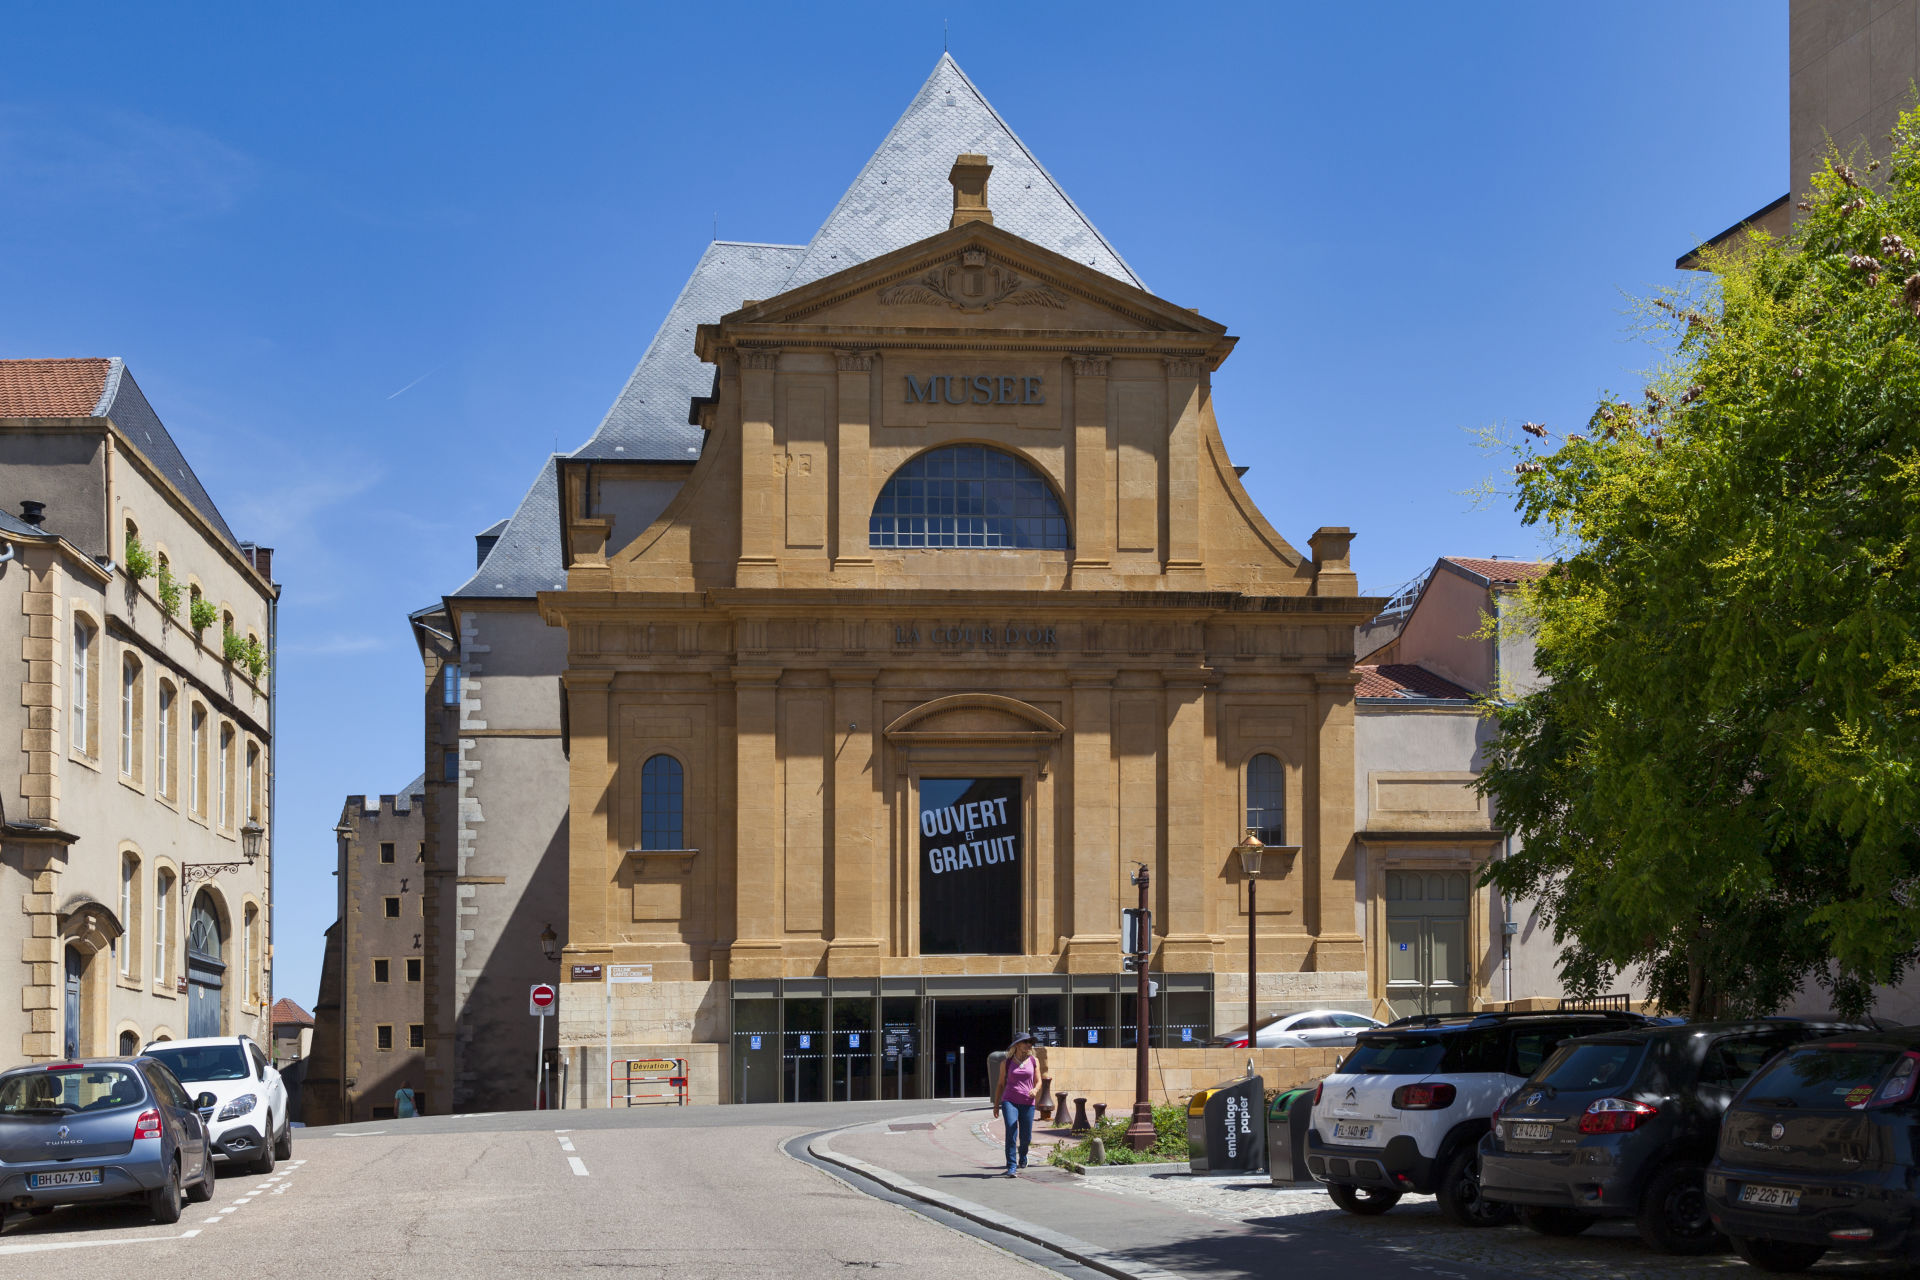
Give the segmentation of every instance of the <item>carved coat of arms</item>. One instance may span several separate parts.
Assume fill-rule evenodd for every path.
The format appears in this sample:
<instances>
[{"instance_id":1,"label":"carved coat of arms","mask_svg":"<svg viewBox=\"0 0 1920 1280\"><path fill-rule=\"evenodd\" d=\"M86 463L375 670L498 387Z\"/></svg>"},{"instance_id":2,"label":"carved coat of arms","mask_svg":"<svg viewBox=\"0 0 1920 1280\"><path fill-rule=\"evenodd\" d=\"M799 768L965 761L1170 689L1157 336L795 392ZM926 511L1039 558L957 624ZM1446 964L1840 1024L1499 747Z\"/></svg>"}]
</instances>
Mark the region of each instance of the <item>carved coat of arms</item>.
<instances>
[{"instance_id":1,"label":"carved coat of arms","mask_svg":"<svg viewBox=\"0 0 1920 1280\"><path fill-rule=\"evenodd\" d=\"M883 288L877 297L882 304L919 303L946 304L965 312L982 312L1003 305L1030 305L1059 309L1065 306L1065 297L1047 286L1028 282L1011 269L992 260L984 250L964 250L955 261L936 268L915 281Z\"/></svg>"}]
</instances>

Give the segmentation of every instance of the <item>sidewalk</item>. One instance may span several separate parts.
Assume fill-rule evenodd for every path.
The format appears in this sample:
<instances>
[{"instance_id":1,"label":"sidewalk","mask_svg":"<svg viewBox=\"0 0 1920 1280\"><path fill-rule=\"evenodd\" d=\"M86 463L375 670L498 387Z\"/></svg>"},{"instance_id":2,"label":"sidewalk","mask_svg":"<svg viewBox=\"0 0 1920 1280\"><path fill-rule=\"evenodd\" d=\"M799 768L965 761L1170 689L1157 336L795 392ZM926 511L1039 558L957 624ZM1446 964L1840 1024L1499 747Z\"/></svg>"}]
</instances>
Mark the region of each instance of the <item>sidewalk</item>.
<instances>
[{"instance_id":1,"label":"sidewalk","mask_svg":"<svg viewBox=\"0 0 1920 1280\"><path fill-rule=\"evenodd\" d=\"M1368 1280L1559 1275L1574 1280L1699 1280L1752 1273L1730 1254L1674 1259L1642 1248L1629 1222L1602 1222L1577 1239L1548 1238L1516 1227L1474 1231L1447 1226L1430 1197L1409 1197L1386 1215L1364 1219L1335 1210L1321 1189L1276 1188L1260 1178L1198 1178L1179 1173L1085 1177L1042 1166L1037 1133L1034 1166L1013 1181L997 1176L1003 1168L1000 1125L984 1107L838 1130L811 1143L814 1155L875 1178L895 1190L1029 1240L1122 1280L1254 1280L1285 1271L1291 1280L1352 1280L1362 1268ZM1847 1269L1855 1280L1903 1272L1871 1265Z\"/></svg>"}]
</instances>

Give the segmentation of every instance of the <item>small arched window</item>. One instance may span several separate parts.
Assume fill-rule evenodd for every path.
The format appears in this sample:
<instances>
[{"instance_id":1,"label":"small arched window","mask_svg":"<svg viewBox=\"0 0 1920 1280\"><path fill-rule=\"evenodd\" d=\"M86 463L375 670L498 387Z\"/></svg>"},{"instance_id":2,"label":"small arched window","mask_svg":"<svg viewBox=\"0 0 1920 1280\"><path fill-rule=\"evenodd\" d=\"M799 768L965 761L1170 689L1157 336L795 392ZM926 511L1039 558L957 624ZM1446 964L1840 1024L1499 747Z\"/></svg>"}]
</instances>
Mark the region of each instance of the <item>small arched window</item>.
<instances>
[{"instance_id":1,"label":"small arched window","mask_svg":"<svg viewBox=\"0 0 1920 1280\"><path fill-rule=\"evenodd\" d=\"M170 982L174 976L170 963L172 948L170 903L175 885L173 873L162 869L156 874L153 925L155 982L160 985Z\"/></svg>"},{"instance_id":2,"label":"small arched window","mask_svg":"<svg viewBox=\"0 0 1920 1280\"><path fill-rule=\"evenodd\" d=\"M143 761L144 699L143 668L138 658L130 653L123 656L121 711L121 732L120 769L123 776L134 781L140 781Z\"/></svg>"},{"instance_id":3,"label":"small arched window","mask_svg":"<svg viewBox=\"0 0 1920 1280\"><path fill-rule=\"evenodd\" d=\"M1285 845L1284 780L1281 762L1272 754L1260 753L1248 760L1246 771L1246 827L1254 831L1261 842L1267 845Z\"/></svg>"},{"instance_id":4,"label":"small arched window","mask_svg":"<svg viewBox=\"0 0 1920 1280\"><path fill-rule=\"evenodd\" d=\"M208 767L206 733L206 710L196 702L190 710L189 777L188 809L192 815L205 819L207 812L206 776Z\"/></svg>"},{"instance_id":5,"label":"small arched window","mask_svg":"<svg viewBox=\"0 0 1920 1280\"><path fill-rule=\"evenodd\" d=\"M85 618L76 616L73 624L72 727L72 744L75 750L89 756L97 756L97 739L95 701L97 694L96 666L97 628Z\"/></svg>"},{"instance_id":6,"label":"small arched window","mask_svg":"<svg viewBox=\"0 0 1920 1280\"><path fill-rule=\"evenodd\" d=\"M222 724L219 731L216 787L217 797L216 814L218 827L230 829L234 826L232 808L233 778L232 774L233 764L235 731L231 725Z\"/></svg>"},{"instance_id":7,"label":"small arched window","mask_svg":"<svg viewBox=\"0 0 1920 1280\"><path fill-rule=\"evenodd\" d=\"M641 849L646 850L671 850L684 848L684 779L682 764L671 755L660 754L647 759L642 770L642 832Z\"/></svg>"},{"instance_id":8,"label":"small arched window","mask_svg":"<svg viewBox=\"0 0 1920 1280\"><path fill-rule=\"evenodd\" d=\"M176 728L175 718L176 690L172 683L162 678L158 686L158 715L156 743L157 792L171 802L177 794L174 769L177 752L174 740Z\"/></svg>"},{"instance_id":9,"label":"small arched window","mask_svg":"<svg viewBox=\"0 0 1920 1280\"><path fill-rule=\"evenodd\" d=\"M123 978L134 978L136 971L135 960L138 930L140 858L132 852L123 852L119 907L124 936L118 940L119 970Z\"/></svg>"},{"instance_id":10,"label":"small arched window","mask_svg":"<svg viewBox=\"0 0 1920 1280\"><path fill-rule=\"evenodd\" d=\"M121 1057L129 1057L136 1056L140 1049L140 1040L137 1032L130 1030L120 1032L119 1041L119 1052Z\"/></svg>"},{"instance_id":11,"label":"small arched window","mask_svg":"<svg viewBox=\"0 0 1920 1280\"><path fill-rule=\"evenodd\" d=\"M1062 507L1046 479L1022 459L1000 450L972 444L935 448L912 459L894 473L882 489L870 516L870 546L878 548L1069 548L1072 540Z\"/></svg>"}]
</instances>

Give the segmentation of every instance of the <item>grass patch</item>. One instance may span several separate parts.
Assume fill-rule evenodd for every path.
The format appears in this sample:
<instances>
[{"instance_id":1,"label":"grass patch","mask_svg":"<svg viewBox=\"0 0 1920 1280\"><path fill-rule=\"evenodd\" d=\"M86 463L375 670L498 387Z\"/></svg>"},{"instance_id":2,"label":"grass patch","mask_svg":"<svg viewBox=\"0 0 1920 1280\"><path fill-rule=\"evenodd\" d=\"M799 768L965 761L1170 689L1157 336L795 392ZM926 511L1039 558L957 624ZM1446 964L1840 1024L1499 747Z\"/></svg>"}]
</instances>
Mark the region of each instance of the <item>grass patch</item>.
<instances>
[{"instance_id":1,"label":"grass patch","mask_svg":"<svg viewBox=\"0 0 1920 1280\"><path fill-rule=\"evenodd\" d=\"M1131 1120L1131 1112L1106 1118L1085 1138L1074 1144L1056 1146L1049 1155L1049 1164L1061 1167L1091 1164L1091 1142L1094 1137L1100 1138L1105 1144L1105 1165L1182 1162L1190 1160L1190 1150L1186 1132L1186 1107L1184 1103L1155 1106L1153 1111L1156 1139L1153 1145L1143 1152L1134 1152L1127 1142L1126 1131Z\"/></svg>"}]
</instances>

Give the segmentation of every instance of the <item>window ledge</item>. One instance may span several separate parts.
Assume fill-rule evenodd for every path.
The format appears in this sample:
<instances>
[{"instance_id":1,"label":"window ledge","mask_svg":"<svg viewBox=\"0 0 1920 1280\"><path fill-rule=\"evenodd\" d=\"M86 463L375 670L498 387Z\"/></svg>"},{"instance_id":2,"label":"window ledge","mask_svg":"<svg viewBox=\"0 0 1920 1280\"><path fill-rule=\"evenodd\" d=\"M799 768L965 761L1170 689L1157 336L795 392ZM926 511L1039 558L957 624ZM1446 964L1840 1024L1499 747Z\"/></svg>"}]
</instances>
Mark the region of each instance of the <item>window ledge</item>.
<instances>
[{"instance_id":1,"label":"window ledge","mask_svg":"<svg viewBox=\"0 0 1920 1280\"><path fill-rule=\"evenodd\" d=\"M626 851L627 857L639 860L643 867L654 860L681 859L680 871L682 875L690 874L694 859L701 852L696 849L682 849L666 850L633 848Z\"/></svg>"}]
</instances>

